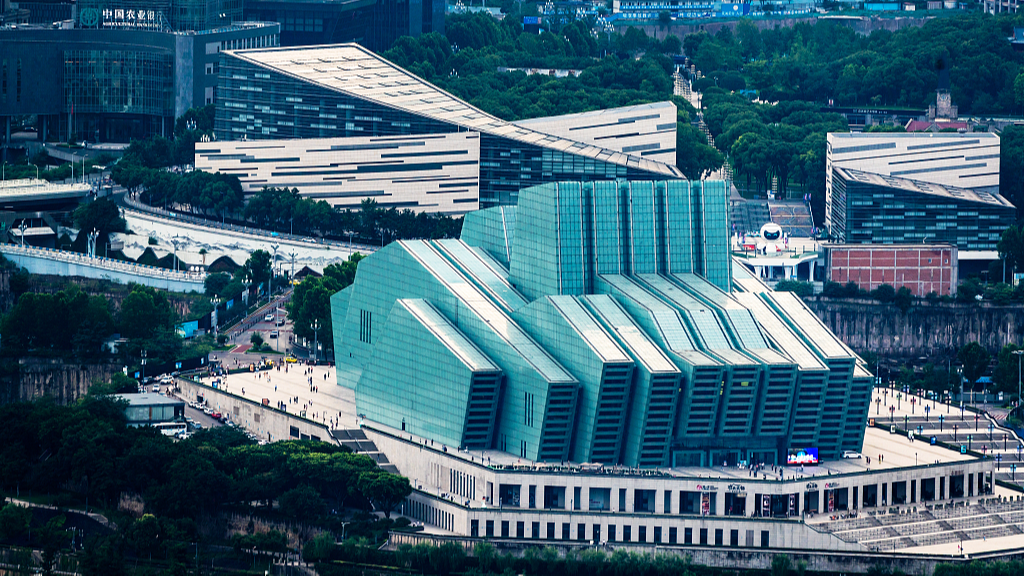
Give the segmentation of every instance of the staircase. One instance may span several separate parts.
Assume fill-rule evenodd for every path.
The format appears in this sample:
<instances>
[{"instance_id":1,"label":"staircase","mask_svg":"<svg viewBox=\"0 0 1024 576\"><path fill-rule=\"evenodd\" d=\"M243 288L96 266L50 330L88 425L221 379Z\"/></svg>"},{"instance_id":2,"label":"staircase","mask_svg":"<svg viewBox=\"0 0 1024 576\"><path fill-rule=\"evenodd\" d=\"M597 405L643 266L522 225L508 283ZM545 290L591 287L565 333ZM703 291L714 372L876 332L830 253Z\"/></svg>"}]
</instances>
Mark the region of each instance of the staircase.
<instances>
[{"instance_id":1,"label":"staircase","mask_svg":"<svg viewBox=\"0 0 1024 576\"><path fill-rule=\"evenodd\" d=\"M390 473L399 474L397 467L389 461L384 453L380 451L372 441L367 438L362 429L335 429L330 431L331 435L340 445L350 449L353 453L365 455L369 457L375 461L380 469Z\"/></svg>"}]
</instances>

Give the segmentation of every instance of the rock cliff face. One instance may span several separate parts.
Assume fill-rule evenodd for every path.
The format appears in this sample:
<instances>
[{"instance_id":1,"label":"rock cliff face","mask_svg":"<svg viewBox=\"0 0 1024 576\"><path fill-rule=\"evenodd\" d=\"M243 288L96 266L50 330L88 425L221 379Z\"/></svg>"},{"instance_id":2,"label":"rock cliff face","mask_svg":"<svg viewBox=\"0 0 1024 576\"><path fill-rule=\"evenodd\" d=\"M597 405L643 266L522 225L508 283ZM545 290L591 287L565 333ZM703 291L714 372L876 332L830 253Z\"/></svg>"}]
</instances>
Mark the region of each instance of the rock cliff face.
<instances>
[{"instance_id":1,"label":"rock cliff face","mask_svg":"<svg viewBox=\"0 0 1024 576\"><path fill-rule=\"evenodd\" d=\"M4 365L0 377L0 403L9 403L34 400L47 396L60 405L70 404L87 393L89 385L95 380L109 380L121 367L116 364L89 364L70 362L57 359L23 358L16 362L11 362Z\"/></svg>"},{"instance_id":2,"label":"rock cliff face","mask_svg":"<svg viewBox=\"0 0 1024 576\"><path fill-rule=\"evenodd\" d=\"M975 340L994 353L1010 342L1020 343L1024 337L1024 305L1004 306L987 303L969 304L916 303L904 315L894 306L880 304L872 300L818 298L804 300L824 323L854 350L875 352L884 356L916 357L921 356L935 357L954 353L966 344Z\"/></svg>"}]
</instances>

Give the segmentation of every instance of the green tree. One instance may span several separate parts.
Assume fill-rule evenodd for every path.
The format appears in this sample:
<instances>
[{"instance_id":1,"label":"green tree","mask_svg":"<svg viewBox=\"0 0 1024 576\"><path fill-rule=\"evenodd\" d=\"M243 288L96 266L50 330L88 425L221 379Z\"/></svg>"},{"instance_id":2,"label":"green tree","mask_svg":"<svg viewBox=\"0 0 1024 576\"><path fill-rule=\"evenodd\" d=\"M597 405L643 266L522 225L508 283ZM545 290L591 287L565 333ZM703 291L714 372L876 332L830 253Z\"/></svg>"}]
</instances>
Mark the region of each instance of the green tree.
<instances>
[{"instance_id":1,"label":"green tree","mask_svg":"<svg viewBox=\"0 0 1024 576\"><path fill-rule=\"evenodd\" d=\"M814 295L814 288L812 283L795 280L781 280L776 284L775 289L777 291L790 292L794 293L802 298L810 297Z\"/></svg>"},{"instance_id":2,"label":"green tree","mask_svg":"<svg viewBox=\"0 0 1024 576\"><path fill-rule=\"evenodd\" d=\"M21 535L26 532L29 528L32 517L32 513L30 508L17 505L13 503L9 503L0 509L0 539L7 539L14 538Z\"/></svg>"},{"instance_id":3,"label":"green tree","mask_svg":"<svg viewBox=\"0 0 1024 576\"><path fill-rule=\"evenodd\" d=\"M250 337L250 342L254 348L258 351L262 348L264 344L264 340L262 336L257 332L253 332Z\"/></svg>"},{"instance_id":4,"label":"green tree","mask_svg":"<svg viewBox=\"0 0 1024 576\"><path fill-rule=\"evenodd\" d=\"M307 562L314 562L329 561L336 546L335 539L333 535L327 532L323 532L309 540L302 549L303 560Z\"/></svg>"},{"instance_id":5,"label":"green tree","mask_svg":"<svg viewBox=\"0 0 1024 576\"><path fill-rule=\"evenodd\" d=\"M264 250L258 249L251 253L243 267L245 271L245 277L253 285L265 284L269 282L271 275L271 257L270 253Z\"/></svg>"},{"instance_id":6,"label":"green tree","mask_svg":"<svg viewBox=\"0 0 1024 576\"><path fill-rule=\"evenodd\" d=\"M172 328L176 318L176 314L162 291L135 284L127 297L122 302L120 313L120 325L122 336L127 338L144 339L152 337L156 328Z\"/></svg>"},{"instance_id":7,"label":"green tree","mask_svg":"<svg viewBox=\"0 0 1024 576\"><path fill-rule=\"evenodd\" d=\"M907 313L912 305L913 305L914 297L911 291L908 287L904 286L899 288L896 292L893 299L893 303L903 314Z\"/></svg>"},{"instance_id":8,"label":"green tree","mask_svg":"<svg viewBox=\"0 0 1024 576\"><path fill-rule=\"evenodd\" d=\"M386 472L366 472L359 476L358 486L363 495L374 504L377 509L383 511L386 518L390 518L391 511L411 493L412 489L407 478Z\"/></svg>"},{"instance_id":9,"label":"green tree","mask_svg":"<svg viewBox=\"0 0 1024 576\"><path fill-rule=\"evenodd\" d=\"M872 297L881 303L885 304L892 303L895 298L896 293L894 287L889 284L881 284L870 292Z\"/></svg>"},{"instance_id":10,"label":"green tree","mask_svg":"<svg viewBox=\"0 0 1024 576\"><path fill-rule=\"evenodd\" d=\"M77 227L84 231L96 230L103 234L114 232L124 232L126 228L126 222L121 216L118 206L106 198L100 198L81 206L74 211L73 218Z\"/></svg>"},{"instance_id":11,"label":"green tree","mask_svg":"<svg viewBox=\"0 0 1024 576\"><path fill-rule=\"evenodd\" d=\"M990 359L990 355L988 351L977 342L971 342L960 349L957 356L963 367L963 376L973 387L983 375L988 366Z\"/></svg>"},{"instance_id":12,"label":"green tree","mask_svg":"<svg viewBox=\"0 0 1024 576\"><path fill-rule=\"evenodd\" d=\"M230 296L225 292L225 288L231 283L232 279L230 275L222 272L219 272L208 275L204 281L205 292L207 296L213 296L217 295L224 296Z\"/></svg>"},{"instance_id":13,"label":"green tree","mask_svg":"<svg viewBox=\"0 0 1024 576\"><path fill-rule=\"evenodd\" d=\"M327 504L317 490L307 485L303 485L283 493L278 499L278 504L281 512L293 518L312 520L324 514L327 510Z\"/></svg>"}]
</instances>

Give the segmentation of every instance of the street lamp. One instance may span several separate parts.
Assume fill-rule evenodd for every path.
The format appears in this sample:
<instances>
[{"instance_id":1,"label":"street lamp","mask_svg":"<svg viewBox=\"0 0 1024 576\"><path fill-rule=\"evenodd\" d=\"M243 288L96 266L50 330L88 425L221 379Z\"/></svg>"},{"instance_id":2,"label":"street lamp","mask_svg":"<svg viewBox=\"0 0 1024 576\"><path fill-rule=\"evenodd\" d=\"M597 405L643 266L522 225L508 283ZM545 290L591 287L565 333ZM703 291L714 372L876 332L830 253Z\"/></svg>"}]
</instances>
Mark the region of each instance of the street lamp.
<instances>
[{"instance_id":1,"label":"street lamp","mask_svg":"<svg viewBox=\"0 0 1024 576\"><path fill-rule=\"evenodd\" d=\"M23 248L25 244L25 232L27 228L27 227L24 220L22 220L18 227L19 230L21 234L21 244Z\"/></svg>"},{"instance_id":2,"label":"street lamp","mask_svg":"<svg viewBox=\"0 0 1024 576\"><path fill-rule=\"evenodd\" d=\"M311 326L314 332L314 344L313 348L314 366L318 358L317 351L318 345L317 340L318 330L321 328L319 319L314 319L312 326Z\"/></svg>"},{"instance_id":3,"label":"street lamp","mask_svg":"<svg viewBox=\"0 0 1024 576\"><path fill-rule=\"evenodd\" d=\"M274 266L276 263L276 255L279 248L279 244L275 244L271 246L273 253L273 259L271 264L271 268L269 284L268 291L268 305L272 297L272 284L274 272Z\"/></svg>"},{"instance_id":4,"label":"street lamp","mask_svg":"<svg viewBox=\"0 0 1024 576\"><path fill-rule=\"evenodd\" d=\"M1011 352L1018 357L1018 397L1017 401L1018 411L1021 404L1021 357L1024 356L1024 349L1022 349Z\"/></svg>"}]
</instances>

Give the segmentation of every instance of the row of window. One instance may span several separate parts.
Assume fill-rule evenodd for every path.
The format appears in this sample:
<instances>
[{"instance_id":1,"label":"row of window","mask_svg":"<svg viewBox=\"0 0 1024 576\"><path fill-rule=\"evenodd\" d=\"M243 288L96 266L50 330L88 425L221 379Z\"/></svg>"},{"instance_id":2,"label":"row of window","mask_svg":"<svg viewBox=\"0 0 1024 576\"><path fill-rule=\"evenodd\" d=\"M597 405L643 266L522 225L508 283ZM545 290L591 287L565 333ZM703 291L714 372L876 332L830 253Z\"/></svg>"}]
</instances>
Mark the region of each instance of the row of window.
<instances>
[{"instance_id":1,"label":"row of window","mask_svg":"<svg viewBox=\"0 0 1024 576\"><path fill-rule=\"evenodd\" d=\"M663 544L710 545L712 536L714 546L725 546L726 530L721 528L716 529L683 527L681 540L678 526L669 526L666 531L662 526L655 526L649 531L646 525L636 526L635 537L632 525L622 525L620 533L616 524L607 525L607 534L602 534L602 525L597 523L592 524L588 527L586 523L577 523L573 534L573 524L566 522L546 522L543 527L541 522L531 522L529 535L526 530L526 521L516 521L513 533L511 521L501 520L499 526L500 531L495 533L495 520L485 520L484 525L484 533L480 534L480 521L472 518L470 528L470 537L533 539L592 541L596 543L611 542L629 542ZM755 530L743 530L743 539L741 544L741 529L729 529L728 534L728 547L755 547L768 548L770 544L770 533L766 530L761 530L759 539L755 545Z\"/></svg>"}]
</instances>

